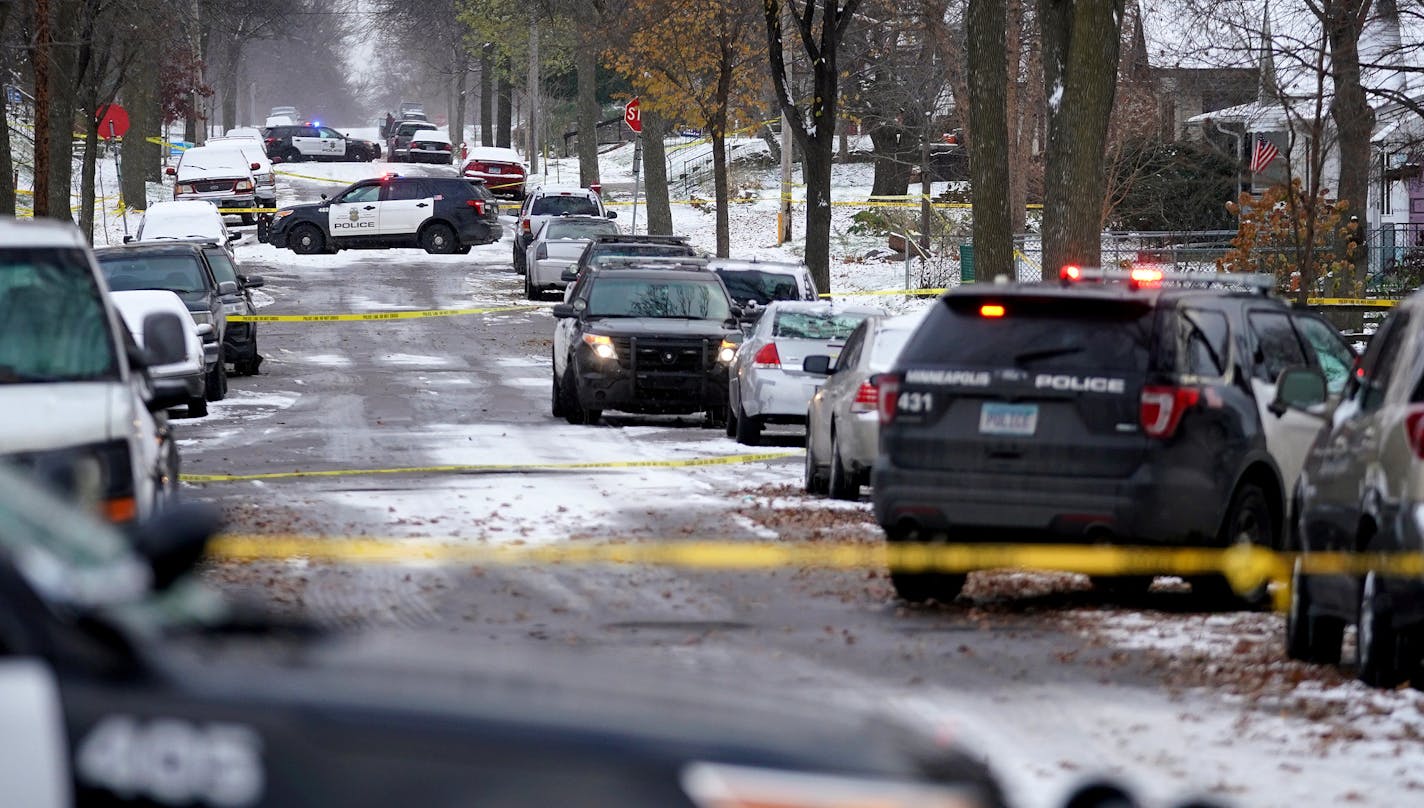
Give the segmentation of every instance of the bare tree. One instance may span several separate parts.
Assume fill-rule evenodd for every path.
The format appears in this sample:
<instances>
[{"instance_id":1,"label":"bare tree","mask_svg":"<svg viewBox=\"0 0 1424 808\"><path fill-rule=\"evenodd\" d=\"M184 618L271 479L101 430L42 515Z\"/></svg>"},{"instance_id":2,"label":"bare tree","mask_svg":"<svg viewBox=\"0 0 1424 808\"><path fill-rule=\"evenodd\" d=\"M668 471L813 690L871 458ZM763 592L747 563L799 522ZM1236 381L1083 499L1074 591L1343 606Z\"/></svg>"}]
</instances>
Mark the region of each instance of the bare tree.
<instances>
[{"instance_id":1,"label":"bare tree","mask_svg":"<svg viewBox=\"0 0 1424 808\"><path fill-rule=\"evenodd\" d=\"M973 240L976 273L990 278L1000 275L1014 276L1013 253L1013 236L1009 206L1008 130L1006 88L1008 81L1005 40L1007 18L1004 0L969 0L966 21L969 63L974 66L968 77L970 142L973 152L971 167L973 183Z\"/></svg>"}]
</instances>

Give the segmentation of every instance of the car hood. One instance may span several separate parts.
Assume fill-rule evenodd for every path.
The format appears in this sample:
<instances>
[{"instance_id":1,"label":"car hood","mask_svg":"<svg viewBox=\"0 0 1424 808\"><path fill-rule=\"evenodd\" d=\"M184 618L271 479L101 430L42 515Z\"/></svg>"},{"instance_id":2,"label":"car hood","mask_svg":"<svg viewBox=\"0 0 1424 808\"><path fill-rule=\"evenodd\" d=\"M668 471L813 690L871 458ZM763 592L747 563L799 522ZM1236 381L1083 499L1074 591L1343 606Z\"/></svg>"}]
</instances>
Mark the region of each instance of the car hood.
<instances>
[{"instance_id":1,"label":"car hood","mask_svg":"<svg viewBox=\"0 0 1424 808\"><path fill-rule=\"evenodd\" d=\"M129 391L124 382L86 382L0 385L0 443L0 454L40 451L58 448L110 441L123 434Z\"/></svg>"},{"instance_id":2,"label":"car hood","mask_svg":"<svg viewBox=\"0 0 1424 808\"><path fill-rule=\"evenodd\" d=\"M230 179L237 180L250 178L250 173L247 169L228 166L211 168L192 166L183 166L178 169L177 178L178 182L199 179Z\"/></svg>"},{"instance_id":3,"label":"car hood","mask_svg":"<svg viewBox=\"0 0 1424 808\"><path fill-rule=\"evenodd\" d=\"M590 332L611 336L652 336L723 337L733 333L737 333L737 329L729 329L722 321L706 320L683 320L663 318L605 318L594 320L589 327Z\"/></svg>"}]
</instances>

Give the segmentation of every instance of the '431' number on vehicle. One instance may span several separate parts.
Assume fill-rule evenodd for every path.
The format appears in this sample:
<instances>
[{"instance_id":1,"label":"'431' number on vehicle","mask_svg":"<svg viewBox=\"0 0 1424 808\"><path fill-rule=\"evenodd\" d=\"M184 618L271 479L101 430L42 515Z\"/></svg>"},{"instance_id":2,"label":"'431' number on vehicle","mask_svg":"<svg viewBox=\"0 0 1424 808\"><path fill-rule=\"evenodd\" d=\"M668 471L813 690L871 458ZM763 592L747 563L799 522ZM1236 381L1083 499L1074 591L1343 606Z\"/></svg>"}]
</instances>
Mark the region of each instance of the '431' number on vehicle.
<instances>
[{"instance_id":1,"label":"'431' number on vehicle","mask_svg":"<svg viewBox=\"0 0 1424 808\"><path fill-rule=\"evenodd\" d=\"M159 804L176 806L205 805L217 808L242 808L256 803L264 789L260 739L251 729L239 725L215 723L201 725L178 719L164 718L143 722L129 716L110 716L99 723L80 743L75 760L81 781L108 790L127 800L139 795Z\"/></svg>"},{"instance_id":2,"label":"'431' number on vehicle","mask_svg":"<svg viewBox=\"0 0 1424 808\"><path fill-rule=\"evenodd\" d=\"M933 393L919 392L908 392L899 395L897 407L898 411L906 413L919 414L934 412Z\"/></svg>"}]
</instances>

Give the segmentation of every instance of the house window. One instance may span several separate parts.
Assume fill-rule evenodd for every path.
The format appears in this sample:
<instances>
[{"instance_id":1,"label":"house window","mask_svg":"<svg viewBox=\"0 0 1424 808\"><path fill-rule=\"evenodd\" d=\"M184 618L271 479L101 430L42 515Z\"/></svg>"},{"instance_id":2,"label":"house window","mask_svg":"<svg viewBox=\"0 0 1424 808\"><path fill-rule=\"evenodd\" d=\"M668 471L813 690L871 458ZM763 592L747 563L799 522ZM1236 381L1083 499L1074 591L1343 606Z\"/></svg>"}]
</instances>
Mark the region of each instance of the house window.
<instances>
[{"instance_id":1,"label":"house window","mask_svg":"<svg viewBox=\"0 0 1424 808\"><path fill-rule=\"evenodd\" d=\"M1379 185L1380 192L1379 207L1382 216L1392 215L1392 181L1389 177L1389 164L1391 155L1381 153L1381 173Z\"/></svg>"}]
</instances>

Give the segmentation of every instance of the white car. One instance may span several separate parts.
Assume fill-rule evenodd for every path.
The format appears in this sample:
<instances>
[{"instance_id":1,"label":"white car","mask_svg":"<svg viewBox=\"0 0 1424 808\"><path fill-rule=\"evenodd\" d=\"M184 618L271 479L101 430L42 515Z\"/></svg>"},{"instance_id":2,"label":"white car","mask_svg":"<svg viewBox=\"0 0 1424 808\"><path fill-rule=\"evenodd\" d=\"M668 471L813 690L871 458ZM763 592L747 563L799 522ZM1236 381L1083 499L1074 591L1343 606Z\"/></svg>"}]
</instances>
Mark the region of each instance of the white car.
<instances>
[{"instance_id":1,"label":"white car","mask_svg":"<svg viewBox=\"0 0 1424 808\"><path fill-rule=\"evenodd\" d=\"M168 167L166 174L175 177L174 200L199 200L209 202L219 209L248 209L256 207L256 180L253 174L260 169L260 165L246 156L241 149L225 148L218 146L199 146L188 149L182 154L176 167ZM255 223L255 213L237 213L245 224Z\"/></svg>"},{"instance_id":2,"label":"white car","mask_svg":"<svg viewBox=\"0 0 1424 808\"><path fill-rule=\"evenodd\" d=\"M263 142L264 138L261 131L254 127L238 127L227 130L224 137L228 139L241 139L254 140L259 143ZM210 138L208 142L212 142L218 138Z\"/></svg>"},{"instance_id":3,"label":"white car","mask_svg":"<svg viewBox=\"0 0 1424 808\"><path fill-rule=\"evenodd\" d=\"M264 128L270 128L280 126L293 126L298 125L294 115L270 115L265 119Z\"/></svg>"},{"instance_id":4,"label":"white car","mask_svg":"<svg viewBox=\"0 0 1424 808\"><path fill-rule=\"evenodd\" d=\"M616 212L606 210L600 193L592 189L575 186L544 186L528 192L519 212L513 241L513 269L522 275L526 270L526 251L538 231L551 218L562 216L587 216L617 218Z\"/></svg>"},{"instance_id":5,"label":"white car","mask_svg":"<svg viewBox=\"0 0 1424 808\"><path fill-rule=\"evenodd\" d=\"M144 348L143 324L150 313L168 312L180 317L188 327L184 339L184 358L180 361L148 367L148 373L157 391L166 392L180 389L186 398L188 415L194 417L206 415L205 383L206 373L203 342L205 335L212 333L213 327L208 324L198 324L176 293L165 290L110 291L110 298L119 312L136 344Z\"/></svg>"},{"instance_id":6,"label":"white car","mask_svg":"<svg viewBox=\"0 0 1424 808\"><path fill-rule=\"evenodd\" d=\"M738 351L730 367L728 435L747 445L758 445L763 427L768 423L805 424L809 404L825 376L804 372L803 360L810 355L834 355L859 324L868 317L883 314L882 310L862 305L847 305L831 302L777 301L768 306Z\"/></svg>"},{"instance_id":7,"label":"white car","mask_svg":"<svg viewBox=\"0 0 1424 808\"><path fill-rule=\"evenodd\" d=\"M547 290L562 290L569 284L562 277L565 270L575 266L590 240L600 235L616 235L620 233L618 226L608 219L594 216L566 216L547 220L527 250L526 262L525 291L527 299L535 299Z\"/></svg>"},{"instance_id":8,"label":"white car","mask_svg":"<svg viewBox=\"0 0 1424 808\"><path fill-rule=\"evenodd\" d=\"M265 151L260 135L255 137L231 136L210 138L204 145L208 148L221 148L238 149L247 160L255 182L256 208L275 208L277 195L275 170Z\"/></svg>"},{"instance_id":9,"label":"white car","mask_svg":"<svg viewBox=\"0 0 1424 808\"><path fill-rule=\"evenodd\" d=\"M186 200L155 202L146 210L135 234L124 238L125 243L170 240L208 240L225 247L242 236L228 230L222 216L212 204L206 202Z\"/></svg>"},{"instance_id":10,"label":"white car","mask_svg":"<svg viewBox=\"0 0 1424 808\"><path fill-rule=\"evenodd\" d=\"M432 129L415 131L406 145L405 154L406 160L410 162L423 162L441 164L453 164L455 159L451 139L445 133Z\"/></svg>"},{"instance_id":11,"label":"white car","mask_svg":"<svg viewBox=\"0 0 1424 808\"><path fill-rule=\"evenodd\" d=\"M77 502L114 522L127 523L151 515L177 491L177 451L162 410L182 404L182 397L156 390L146 382L143 367L183 361L186 323L170 313L151 313L144 320L145 351L129 351L126 328L108 300L107 287L85 240L74 226L0 218L0 391L0 463L12 464L63 485Z\"/></svg>"}]
</instances>

